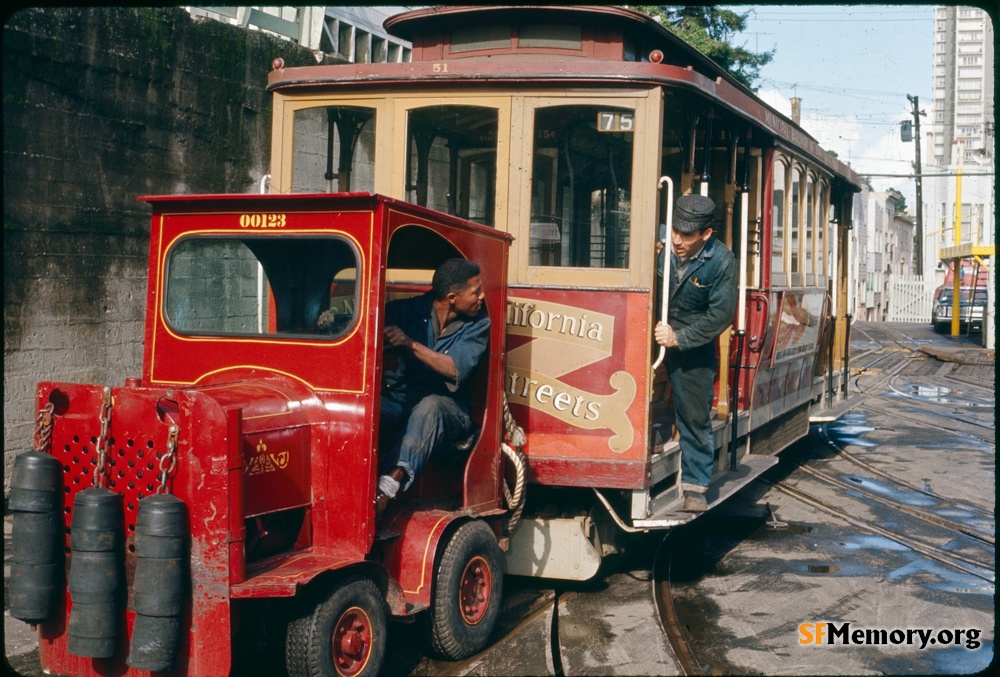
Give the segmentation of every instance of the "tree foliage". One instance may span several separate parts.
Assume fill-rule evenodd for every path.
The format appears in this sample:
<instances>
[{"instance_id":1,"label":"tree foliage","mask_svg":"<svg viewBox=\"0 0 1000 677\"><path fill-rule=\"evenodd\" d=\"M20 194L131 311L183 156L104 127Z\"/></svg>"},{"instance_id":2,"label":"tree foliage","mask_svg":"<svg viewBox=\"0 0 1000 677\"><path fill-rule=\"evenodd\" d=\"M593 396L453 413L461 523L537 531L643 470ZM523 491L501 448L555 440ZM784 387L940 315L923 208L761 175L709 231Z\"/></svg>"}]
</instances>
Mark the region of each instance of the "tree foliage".
<instances>
[{"instance_id":1,"label":"tree foliage","mask_svg":"<svg viewBox=\"0 0 1000 677\"><path fill-rule=\"evenodd\" d=\"M712 59L747 87L756 90L755 84L759 77L760 68L770 62L774 55L774 50L763 52L753 52L741 46L735 46L732 42L736 35L745 29L750 12L740 13L710 5L700 6L661 5L657 6L632 6L631 8L655 18L665 27Z\"/></svg>"}]
</instances>

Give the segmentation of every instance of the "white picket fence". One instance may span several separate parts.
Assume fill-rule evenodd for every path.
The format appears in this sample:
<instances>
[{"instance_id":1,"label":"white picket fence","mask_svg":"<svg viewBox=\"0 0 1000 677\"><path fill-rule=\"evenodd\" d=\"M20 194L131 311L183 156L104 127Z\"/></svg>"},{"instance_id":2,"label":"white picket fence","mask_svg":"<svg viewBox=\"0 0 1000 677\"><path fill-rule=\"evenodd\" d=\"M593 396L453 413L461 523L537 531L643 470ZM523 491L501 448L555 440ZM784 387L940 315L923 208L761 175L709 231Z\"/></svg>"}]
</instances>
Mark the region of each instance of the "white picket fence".
<instances>
[{"instance_id":1,"label":"white picket fence","mask_svg":"<svg viewBox=\"0 0 1000 677\"><path fill-rule=\"evenodd\" d=\"M921 276L911 278L894 278L889 284L888 314L886 319L890 322L930 322L933 303L933 295L936 285L933 279L925 281Z\"/></svg>"}]
</instances>

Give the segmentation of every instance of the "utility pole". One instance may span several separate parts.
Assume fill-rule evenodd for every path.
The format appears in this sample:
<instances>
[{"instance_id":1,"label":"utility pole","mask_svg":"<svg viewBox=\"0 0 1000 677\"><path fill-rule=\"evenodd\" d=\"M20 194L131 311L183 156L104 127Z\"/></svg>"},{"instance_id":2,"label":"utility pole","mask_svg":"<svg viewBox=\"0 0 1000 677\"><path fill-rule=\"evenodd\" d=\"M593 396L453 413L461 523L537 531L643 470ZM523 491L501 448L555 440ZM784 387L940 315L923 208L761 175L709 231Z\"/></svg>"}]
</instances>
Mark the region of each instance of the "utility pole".
<instances>
[{"instance_id":1,"label":"utility pole","mask_svg":"<svg viewBox=\"0 0 1000 677\"><path fill-rule=\"evenodd\" d=\"M916 275L923 276L923 232L922 209L922 180L920 116L927 114L919 109L919 97L907 95L907 99L912 103L914 123L915 159L914 163L916 187L916 232L915 245Z\"/></svg>"}]
</instances>

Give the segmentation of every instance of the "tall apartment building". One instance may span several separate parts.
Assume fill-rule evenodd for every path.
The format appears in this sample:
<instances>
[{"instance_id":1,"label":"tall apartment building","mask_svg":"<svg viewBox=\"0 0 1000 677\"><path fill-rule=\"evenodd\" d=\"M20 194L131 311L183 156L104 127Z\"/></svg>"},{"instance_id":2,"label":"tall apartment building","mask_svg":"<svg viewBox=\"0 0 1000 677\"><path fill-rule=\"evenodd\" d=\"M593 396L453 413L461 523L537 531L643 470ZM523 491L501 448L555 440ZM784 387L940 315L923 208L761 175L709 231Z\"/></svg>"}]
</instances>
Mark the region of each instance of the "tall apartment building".
<instances>
[{"instance_id":1,"label":"tall apartment building","mask_svg":"<svg viewBox=\"0 0 1000 677\"><path fill-rule=\"evenodd\" d=\"M931 127L934 137L930 159L934 166L992 166L992 136L994 129L994 27L988 13L979 8L958 6L936 6L935 11L933 115Z\"/></svg>"},{"instance_id":2,"label":"tall apartment building","mask_svg":"<svg viewBox=\"0 0 1000 677\"><path fill-rule=\"evenodd\" d=\"M963 6L935 6L933 96L924 173L925 241L925 270L941 269L937 259L938 252L945 247L966 244L971 246L993 244L995 240L995 163L994 150L995 128L994 105L995 98L994 27L990 15L982 9ZM961 205L956 199L959 186L957 171L961 170ZM955 229L957 213L960 232Z\"/></svg>"}]
</instances>

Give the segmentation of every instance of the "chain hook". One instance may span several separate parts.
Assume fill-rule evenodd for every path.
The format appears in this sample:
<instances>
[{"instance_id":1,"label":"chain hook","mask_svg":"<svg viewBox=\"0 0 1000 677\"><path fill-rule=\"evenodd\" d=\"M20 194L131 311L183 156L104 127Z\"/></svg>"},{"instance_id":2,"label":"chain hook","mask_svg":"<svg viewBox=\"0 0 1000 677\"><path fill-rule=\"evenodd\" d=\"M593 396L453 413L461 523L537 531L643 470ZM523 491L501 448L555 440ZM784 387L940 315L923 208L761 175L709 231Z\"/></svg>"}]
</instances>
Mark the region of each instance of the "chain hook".
<instances>
[{"instance_id":1,"label":"chain hook","mask_svg":"<svg viewBox=\"0 0 1000 677\"><path fill-rule=\"evenodd\" d=\"M159 462L160 476L160 484L157 490L156 494L163 494L167 492L167 485L168 477L176 470L177 464L177 443L179 432L179 426L175 424L171 424L168 432L167 449L167 453L161 457Z\"/></svg>"},{"instance_id":2,"label":"chain hook","mask_svg":"<svg viewBox=\"0 0 1000 677\"><path fill-rule=\"evenodd\" d=\"M53 427L53 420L54 406L51 401L39 410L36 419L33 444L33 450L37 452L48 453L51 446Z\"/></svg>"}]
</instances>

